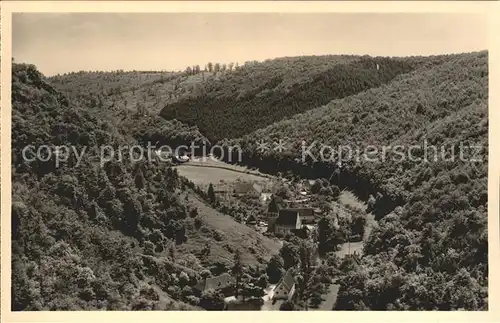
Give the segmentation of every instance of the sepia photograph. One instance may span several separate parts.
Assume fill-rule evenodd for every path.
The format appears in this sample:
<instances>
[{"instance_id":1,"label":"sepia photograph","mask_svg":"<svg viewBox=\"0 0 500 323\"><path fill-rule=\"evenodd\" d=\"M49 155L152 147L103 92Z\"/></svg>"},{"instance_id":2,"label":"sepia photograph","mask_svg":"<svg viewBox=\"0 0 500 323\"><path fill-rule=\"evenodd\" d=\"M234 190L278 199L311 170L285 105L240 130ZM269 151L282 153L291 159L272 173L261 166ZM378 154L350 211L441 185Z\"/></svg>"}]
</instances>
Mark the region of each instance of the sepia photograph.
<instances>
[{"instance_id":1,"label":"sepia photograph","mask_svg":"<svg viewBox=\"0 0 500 323\"><path fill-rule=\"evenodd\" d=\"M6 286L11 291L7 310L13 313L53 311L261 311L339 312L378 311L491 311L491 265L489 261L489 180L491 173L489 102L490 41L488 9L469 12L236 12L197 12L174 12L11 12L11 51L7 57L2 44L2 66L10 64L8 88L10 113L2 103L2 138L7 131L9 147L2 144L2 310ZM498 199L493 205L496 216L494 241L498 241ZM498 198L498 177L494 194Z\"/></svg>"}]
</instances>

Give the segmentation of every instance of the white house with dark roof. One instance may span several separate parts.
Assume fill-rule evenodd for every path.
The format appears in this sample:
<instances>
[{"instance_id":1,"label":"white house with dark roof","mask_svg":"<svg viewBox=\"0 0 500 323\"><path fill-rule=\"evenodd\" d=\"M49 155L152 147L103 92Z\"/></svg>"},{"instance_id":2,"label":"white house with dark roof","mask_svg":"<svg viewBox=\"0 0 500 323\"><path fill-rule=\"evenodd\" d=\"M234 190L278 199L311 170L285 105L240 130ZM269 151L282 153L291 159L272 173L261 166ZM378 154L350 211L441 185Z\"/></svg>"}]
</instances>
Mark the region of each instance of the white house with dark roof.
<instances>
[{"instance_id":1,"label":"white house with dark roof","mask_svg":"<svg viewBox=\"0 0 500 323\"><path fill-rule=\"evenodd\" d=\"M298 211L289 209L280 210L276 219L274 223L274 234L281 234L285 235L293 230L301 229L302 225L301 219Z\"/></svg>"},{"instance_id":2,"label":"white house with dark roof","mask_svg":"<svg viewBox=\"0 0 500 323\"><path fill-rule=\"evenodd\" d=\"M283 211L287 211L298 212L301 220L302 224L312 224L316 222L315 219L316 218L315 213L313 208L303 207L301 208L288 208L280 210L280 212Z\"/></svg>"},{"instance_id":3,"label":"white house with dark roof","mask_svg":"<svg viewBox=\"0 0 500 323\"><path fill-rule=\"evenodd\" d=\"M276 286L274 290L273 299L286 299L290 300L293 296L295 294L296 286L295 280L292 274L290 268L286 273L280 280Z\"/></svg>"}]
</instances>

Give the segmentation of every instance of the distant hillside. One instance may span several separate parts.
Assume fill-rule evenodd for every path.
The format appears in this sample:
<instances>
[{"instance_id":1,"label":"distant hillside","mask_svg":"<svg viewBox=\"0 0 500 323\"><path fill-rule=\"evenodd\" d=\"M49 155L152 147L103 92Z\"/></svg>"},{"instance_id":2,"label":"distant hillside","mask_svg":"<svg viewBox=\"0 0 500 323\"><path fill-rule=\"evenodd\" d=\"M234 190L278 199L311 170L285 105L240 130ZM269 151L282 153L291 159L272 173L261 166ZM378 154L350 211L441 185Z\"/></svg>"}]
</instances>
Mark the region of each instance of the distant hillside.
<instances>
[{"instance_id":1,"label":"distant hillside","mask_svg":"<svg viewBox=\"0 0 500 323\"><path fill-rule=\"evenodd\" d=\"M46 82L69 98L71 102L77 104L104 122L124 139L132 143L140 143L146 147L149 140L153 146L169 145L175 147L182 145L189 145L193 141L197 143L207 142L206 137L201 134L196 126L188 126L174 120L168 121L158 116L160 108L147 101L143 101L143 96L151 91L141 92L145 89L150 89L157 84L162 86L176 84L183 80L193 78L180 73L156 72L127 72L117 71L115 72L78 72L55 76L45 79Z\"/></svg>"},{"instance_id":2,"label":"distant hillside","mask_svg":"<svg viewBox=\"0 0 500 323\"><path fill-rule=\"evenodd\" d=\"M186 85L198 82L197 77L178 72L125 71L103 72L86 72L82 71L53 76L48 79L49 83L69 97L92 106L98 106L112 111L129 110L133 112L143 110L151 114L157 114L163 107L165 103L173 101L188 91Z\"/></svg>"},{"instance_id":3,"label":"distant hillside","mask_svg":"<svg viewBox=\"0 0 500 323\"><path fill-rule=\"evenodd\" d=\"M120 115L128 111L154 115L159 113L168 120L175 119L189 125L197 126L203 134L213 141L241 136L285 118L325 104L333 99L340 98L386 83L397 75L408 72L423 65L422 58L407 59L360 56L336 55L320 56L288 57L267 60L263 62L250 62L230 70L218 71L154 72L148 71L122 72L79 72L49 77L49 82L60 91L86 105ZM438 56L433 59L439 62L444 57Z\"/></svg>"},{"instance_id":4,"label":"distant hillside","mask_svg":"<svg viewBox=\"0 0 500 323\"><path fill-rule=\"evenodd\" d=\"M334 258L326 265L335 270L340 287L335 308L341 310L488 310L488 232L487 228L488 122L488 52L426 57L392 58L348 56L328 56L284 58L248 63L233 70L210 72L157 73L151 72L73 74L45 79L32 66L14 65L13 74L13 231L13 291L15 309L106 308L188 308L200 303L191 295L193 285L205 275L218 273L230 266L237 245L246 264L260 264L279 249L276 243L235 222L202 201L203 192L178 176L177 172L160 164L109 163L102 169L95 164L95 151L76 168L74 158L63 168L56 168L53 161L25 163L20 158L24 145L50 143L89 146L155 142L177 144L197 140L240 145L243 149L243 164L266 173L324 179L353 192L366 203L378 222L364 243L362 258L348 257L339 265ZM337 152L323 151L326 160L319 160L322 144L338 150L343 145L341 164ZM344 159L350 147L353 154L366 152L371 155ZM279 140L284 141L284 152L272 149ZM63 286L55 286L48 277L62 278ZM315 142L308 157L302 159L303 151ZM410 151L413 158L429 157L427 161L407 158ZM340 232L328 227L333 238ZM269 148L261 150L263 141Z\"/></svg>"},{"instance_id":5,"label":"distant hillside","mask_svg":"<svg viewBox=\"0 0 500 323\"><path fill-rule=\"evenodd\" d=\"M261 129L238 140L226 142L243 145L244 164L257 167L266 172L291 172L308 177L326 177L337 185L351 189L368 202L371 210L382 220L366 244L362 267L352 271L342 280L337 309L459 309L487 309L488 251L487 240L488 98L488 52L452 55L438 64L432 64L408 74L398 76L388 84L337 100ZM301 157L303 140L309 145L317 141L311 155L319 157L322 144L335 148L346 146L362 151L372 144L378 149L377 161L354 158L339 165L334 154L331 161L315 161L308 156L303 163ZM430 156L428 162L416 160L401 160L397 151L388 152L384 161L380 159L382 147L395 147L399 144L406 155L409 146L418 145L412 152L414 157ZM282 153L273 151L259 152L257 143L262 141L271 143L280 139L286 140L287 150ZM446 155L435 162L432 147L424 151L423 140L439 149L445 147ZM466 148L462 151L464 160L460 159L460 145Z\"/></svg>"},{"instance_id":6,"label":"distant hillside","mask_svg":"<svg viewBox=\"0 0 500 323\"><path fill-rule=\"evenodd\" d=\"M488 85L487 52L480 53L457 56L440 65L400 76L389 84L338 100L333 100L328 104L259 130L234 142L240 143L245 151L245 163L251 166L257 166L269 172L284 170L287 166L294 167L296 157L301 157L303 139L308 148L313 142L317 143L311 150L314 156L319 157L321 144L335 148L344 145L362 149L369 145L388 146L422 144L424 139L428 139L430 145L443 145L471 137L479 144L485 144L487 125L487 111ZM305 164L306 168L315 167L314 172L330 176L333 170L337 170L341 176L352 171L364 171L367 184L372 183L392 195L407 199L405 192L414 181L407 182L404 178L396 178L386 185L384 180L403 174L406 169L415 167L422 171L425 164L415 163L407 163L396 165L389 163L357 163L353 160L345 161L341 170L331 164L332 169L322 169L327 163L314 163L310 160ZM280 155L270 149L261 155L256 148L258 141L272 142L279 139L285 140L287 151ZM347 183L348 177L340 181L343 186L356 186L358 193L366 199L371 192L370 187L364 186L362 176L356 176L356 182ZM477 122L479 126L467 131L458 131L460 125ZM400 172L394 172L401 167Z\"/></svg>"},{"instance_id":7,"label":"distant hillside","mask_svg":"<svg viewBox=\"0 0 500 323\"><path fill-rule=\"evenodd\" d=\"M186 181L164 163L152 162L134 162L125 154L121 162L114 160L99 166L99 146L106 145L116 149L141 139L137 134L160 133L164 140L189 140L192 133L179 124L153 118L146 120L157 120L160 129L139 117L125 115L121 121L111 114L109 120L76 100L69 99L53 88L32 65L14 64L12 74L12 292L12 310L89 310L93 309L124 310L200 310L201 302L193 287L204 278L229 270L235 254L239 250L243 264L254 266L264 262L277 252L279 244L214 210L200 199ZM79 154L87 147L80 162L74 153L60 165L56 165L54 153L48 158L46 149L43 158L30 161L23 159L23 148L32 144L35 149L46 144L52 149L57 145L73 146ZM207 245L197 245L202 239ZM35 157L29 151L27 158ZM127 126L132 131L123 131Z\"/></svg>"},{"instance_id":8,"label":"distant hillside","mask_svg":"<svg viewBox=\"0 0 500 323\"><path fill-rule=\"evenodd\" d=\"M399 59L346 56L321 56L271 60L265 63L257 63L224 75L218 80L211 79L204 83L198 91L189 96L181 98L176 102L166 105L160 115L167 119L176 119L188 124L195 125L211 140L238 137L293 115L325 104L334 99L345 97L388 82L397 75L411 71L415 65Z\"/></svg>"}]
</instances>

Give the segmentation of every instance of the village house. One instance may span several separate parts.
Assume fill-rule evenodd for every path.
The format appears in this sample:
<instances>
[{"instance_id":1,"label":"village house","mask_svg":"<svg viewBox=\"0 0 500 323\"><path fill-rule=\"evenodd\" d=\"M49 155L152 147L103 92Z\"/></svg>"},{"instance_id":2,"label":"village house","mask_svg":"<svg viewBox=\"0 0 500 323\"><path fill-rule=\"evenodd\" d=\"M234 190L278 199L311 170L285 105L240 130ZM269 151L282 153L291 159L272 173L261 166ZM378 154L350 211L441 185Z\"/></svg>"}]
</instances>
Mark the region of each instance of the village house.
<instances>
[{"instance_id":1,"label":"village house","mask_svg":"<svg viewBox=\"0 0 500 323\"><path fill-rule=\"evenodd\" d=\"M214 189L214 192L220 194L227 194L232 193L232 189L226 184L215 184L217 185L213 185Z\"/></svg>"},{"instance_id":2,"label":"village house","mask_svg":"<svg viewBox=\"0 0 500 323\"><path fill-rule=\"evenodd\" d=\"M290 268L286 273L280 280L276 286L274 290L273 299L286 299L290 300L294 295L295 291L295 280L292 274Z\"/></svg>"},{"instance_id":3,"label":"village house","mask_svg":"<svg viewBox=\"0 0 500 323\"><path fill-rule=\"evenodd\" d=\"M313 208L286 208L279 211L285 211L298 212L301 220L302 225L303 224L313 224L317 221L315 221L316 218L315 213Z\"/></svg>"},{"instance_id":4,"label":"village house","mask_svg":"<svg viewBox=\"0 0 500 323\"><path fill-rule=\"evenodd\" d=\"M214 277L209 277L205 279L196 285L195 288L199 290L201 292L211 289L216 290L224 289L230 287L234 284L235 284L235 280L232 276L227 273L222 274L222 275Z\"/></svg>"},{"instance_id":5,"label":"village house","mask_svg":"<svg viewBox=\"0 0 500 323\"><path fill-rule=\"evenodd\" d=\"M260 194L262 190L260 186L254 183L248 182L238 182L234 184L233 194L237 196L246 196L244 195L251 196L259 196L260 198Z\"/></svg>"},{"instance_id":6,"label":"village house","mask_svg":"<svg viewBox=\"0 0 500 323\"><path fill-rule=\"evenodd\" d=\"M302 225L301 219L298 211L291 210L285 209L279 210L278 216L274 222L274 234L280 234L285 235L293 231L293 230L297 230L301 229Z\"/></svg>"},{"instance_id":7,"label":"village house","mask_svg":"<svg viewBox=\"0 0 500 323\"><path fill-rule=\"evenodd\" d=\"M300 219L302 222L302 224L312 224L316 223L316 216L314 213L314 209L306 207L301 207L303 208L290 208L287 210L295 211L299 212Z\"/></svg>"}]
</instances>

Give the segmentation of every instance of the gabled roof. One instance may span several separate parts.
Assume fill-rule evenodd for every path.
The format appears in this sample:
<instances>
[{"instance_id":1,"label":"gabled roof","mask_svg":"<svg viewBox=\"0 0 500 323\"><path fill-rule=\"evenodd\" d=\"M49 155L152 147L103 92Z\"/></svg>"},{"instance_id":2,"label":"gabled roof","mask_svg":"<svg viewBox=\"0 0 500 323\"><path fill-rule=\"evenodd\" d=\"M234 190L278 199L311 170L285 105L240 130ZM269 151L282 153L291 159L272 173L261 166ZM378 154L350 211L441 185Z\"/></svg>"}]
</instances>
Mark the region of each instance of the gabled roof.
<instances>
[{"instance_id":1,"label":"gabled roof","mask_svg":"<svg viewBox=\"0 0 500 323\"><path fill-rule=\"evenodd\" d=\"M224 193L231 192L232 190L231 188L226 185L222 184L213 184L214 192L219 193Z\"/></svg>"},{"instance_id":2,"label":"gabled roof","mask_svg":"<svg viewBox=\"0 0 500 323\"><path fill-rule=\"evenodd\" d=\"M295 280L290 269L286 272L286 273L280 280L277 285L276 288L281 285L282 286L287 290L290 291L294 284L295 284Z\"/></svg>"},{"instance_id":3,"label":"gabled roof","mask_svg":"<svg viewBox=\"0 0 500 323\"><path fill-rule=\"evenodd\" d=\"M262 189L256 184L248 182L238 182L240 183L235 183L234 188L234 193L239 194L246 194L252 192L256 192L260 193Z\"/></svg>"},{"instance_id":4,"label":"gabled roof","mask_svg":"<svg viewBox=\"0 0 500 323\"><path fill-rule=\"evenodd\" d=\"M230 275L226 273L223 274L219 276L207 278L199 284L197 286L200 290L215 289L213 290L222 289L231 286L235 281L235 279Z\"/></svg>"},{"instance_id":5,"label":"gabled roof","mask_svg":"<svg viewBox=\"0 0 500 323\"><path fill-rule=\"evenodd\" d=\"M297 222L297 220L299 216L299 212L293 210L285 209L281 209L283 210L279 210L279 214L277 219L275 223L278 225L295 226Z\"/></svg>"}]
</instances>

